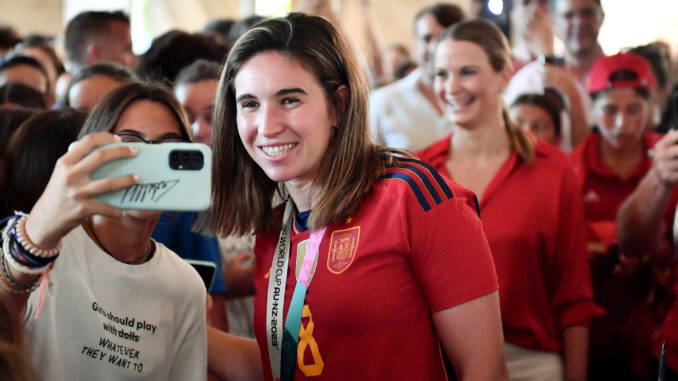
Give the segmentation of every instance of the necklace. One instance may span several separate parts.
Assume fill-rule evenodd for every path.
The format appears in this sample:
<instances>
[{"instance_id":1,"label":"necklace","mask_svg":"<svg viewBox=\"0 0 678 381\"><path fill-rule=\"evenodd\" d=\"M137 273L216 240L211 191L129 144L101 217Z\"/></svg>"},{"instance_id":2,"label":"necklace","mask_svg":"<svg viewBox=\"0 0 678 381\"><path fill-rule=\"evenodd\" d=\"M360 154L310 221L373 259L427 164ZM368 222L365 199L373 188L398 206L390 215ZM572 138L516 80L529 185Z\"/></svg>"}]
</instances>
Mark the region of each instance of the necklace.
<instances>
[{"instance_id":1,"label":"necklace","mask_svg":"<svg viewBox=\"0 0 678 381\"><path fill-rule=\"evenodd\" d=\"M151 243L148 244L145 254L138 258L134 260L130 261L121 261L116 258L103 244L95 232L91 219L87 217L88 230L91 232L92 237L95 241L98 246L107 254L113 258L117 260L126 264L137 264L141 263L147 259L151 254L153 250L151 250Z\"/></svg>"}]
</instances>

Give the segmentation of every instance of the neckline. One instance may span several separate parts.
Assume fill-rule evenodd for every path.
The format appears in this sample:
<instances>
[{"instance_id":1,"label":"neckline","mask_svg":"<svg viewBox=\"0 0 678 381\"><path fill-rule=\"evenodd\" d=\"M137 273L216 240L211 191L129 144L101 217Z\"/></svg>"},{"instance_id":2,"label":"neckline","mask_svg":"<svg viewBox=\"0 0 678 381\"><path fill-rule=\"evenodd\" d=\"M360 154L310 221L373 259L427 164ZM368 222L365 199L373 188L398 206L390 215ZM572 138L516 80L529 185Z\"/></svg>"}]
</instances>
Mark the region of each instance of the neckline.
<instances>
[{"instance_id":1,"label":"neckline","mask_svg":"<svg viewBox=\"0 0 678 381\"><path fill-rule=\"evenodd\" d=\"M308 231L308 220L312 211L310 210L300 212L295 210L293 217L294 222L293 227L294 227L293 232L295 234L299 234Z\"/></svg>"},{"instance_id":2,"label":"neckline","mask_svg":"<svg viewBox=\"0 0 678 381\"><path fill-rule=\"evenodd\" d=\"M138 265L146 263L152 258L156 250L156 246L153 240L149 238L149 242L147 246L146 252L140 257L131 261L124 261L120 260L113 255L103 244L97 235L95 231L90 217L86 217L86 224L84 228L85 233L90 237L101 250L108 255L113 259L118 262L129 265Z\"/></svg>"}]
</instances>

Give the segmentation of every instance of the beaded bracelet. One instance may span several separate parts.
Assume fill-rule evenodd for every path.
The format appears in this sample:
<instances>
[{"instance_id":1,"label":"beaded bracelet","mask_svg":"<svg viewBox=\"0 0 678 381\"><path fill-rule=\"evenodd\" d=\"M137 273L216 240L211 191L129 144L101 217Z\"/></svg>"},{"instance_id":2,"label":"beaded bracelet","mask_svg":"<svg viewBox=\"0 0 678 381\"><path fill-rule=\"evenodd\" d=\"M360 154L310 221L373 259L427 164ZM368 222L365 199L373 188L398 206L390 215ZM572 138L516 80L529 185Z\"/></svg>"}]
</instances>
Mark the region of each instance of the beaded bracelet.
<instances>
[{"instance_id":1,"label":"beaded bracelet","mask_svg":"<svg viewBox=\"0 0 678 381\"><path fill-rule=\"evenodd\" d=\"M16 281L11 275L7 269L7 262L3 256L0 260L0 265L3 277L13 286L18 289L28 289L34 285L34 281L27 282L25 283Z\"/></svg>"},{"instance_id":2,"label":"beaded bracelet","mask_svg":"<svg viewBox=\"0 0 678 381\"><path fill-rule=\"evenodd\" d=\"M35 275L43 272L53 263L56 258L56 256L49 259L49 261L40 265L32 266L27 263L23 263L16 257L21 254L19 250L14 254L10 247L10 242L12 239L9 233L13 228L16 221L16 217L10 220L2 232L2 250L4 253L3 257L11 267L20 272L30 275Z\"/></svg>"},{"instance_id":3,"label":"beaded bracelet","mask_svg":"<svg viewBox=\"0 0 678 381\"><path fill-rule=\"evenodd\" d=\"M14 281L9 275L6 268L4 258L7 257L3 255L0 261L2 264L2 272L0 272L0 288L7 292L14 294L30 293L37 289L40 285L44 276L44 274L39 277L33 282L24 284Z\"/></svg>"},{"instance_id":4,"label":"beaded bracelet","mask_svg":"<svg viewBox=\"0 0 678 381\"><path fill-rule=\"evenodd\" d=\"M16 221L17 217L14 217L7 226L8 231L6 235L2 235L10 242L10 251L14 258L28 267L42 267L54 261L58 255L57 256L45 258L36 256L32 254L19 243L16 232Z\"/></svg>"},{"instance_id":5,"label":"beaded bracelet","mask_svg":"<svg viewBox=\"0 0 678 381\"><path fill-rule=\"evenodd\" d=\"M61 249L62 242L60 239L55 246L49 249L40 248L32 242L26 233L25 229L25 225L27 220L27 215L22 213L16 213L21 216L18 221L16 227L16 234L19 244L29 252L37 257L48 258L54 257L58 254Z\"/></svg>"}]
</instances>

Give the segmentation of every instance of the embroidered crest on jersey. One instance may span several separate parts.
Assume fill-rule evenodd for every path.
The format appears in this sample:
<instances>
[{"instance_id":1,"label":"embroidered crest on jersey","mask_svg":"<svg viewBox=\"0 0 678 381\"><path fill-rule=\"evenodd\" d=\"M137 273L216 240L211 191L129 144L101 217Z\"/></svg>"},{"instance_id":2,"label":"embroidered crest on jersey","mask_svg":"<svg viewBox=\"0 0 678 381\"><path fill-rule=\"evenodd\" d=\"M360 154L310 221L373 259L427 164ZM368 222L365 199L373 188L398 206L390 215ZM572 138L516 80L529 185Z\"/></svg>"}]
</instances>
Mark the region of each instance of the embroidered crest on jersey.
<instances>
[{"instance_id":1,"label":"embroidered crest on jersey","mask_svg":"<svg viewBox=\"0 0 678 381\"><path fill-rule=\"evenodd\" d=\"M352 227L352 228L334 231L331 236L327 264L328 270L335 274L340 274L346 270L352 263L358 248L360 233L360 226Z\"/></svg>"}]
</instances>

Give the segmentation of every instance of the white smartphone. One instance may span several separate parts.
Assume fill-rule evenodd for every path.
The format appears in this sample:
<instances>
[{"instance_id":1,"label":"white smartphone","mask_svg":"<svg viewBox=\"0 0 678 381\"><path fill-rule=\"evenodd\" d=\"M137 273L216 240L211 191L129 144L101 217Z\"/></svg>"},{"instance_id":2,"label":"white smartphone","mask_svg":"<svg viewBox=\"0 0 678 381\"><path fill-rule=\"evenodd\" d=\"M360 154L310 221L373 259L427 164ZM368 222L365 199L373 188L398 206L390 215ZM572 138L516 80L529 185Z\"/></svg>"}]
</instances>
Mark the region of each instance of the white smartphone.
<instances>
[{"instance_id":1,"label":"white smartphone","mask_svg":"<svg viewBox=\"0 0 678 381\"><path fill-rule=\"evenodd\" d=\"M90 174L92 180L138 174L140 179L132 186L96 196L97 200L122 209L132 210L199 211L205 210L210 206L211 183L211 151L208 146L200 143L167 143L157 144L135 143L113 143L94 150L120 145L137 146L138 154L134 157L120 159L105 163Z\"/></svg>"}]
</instances>

